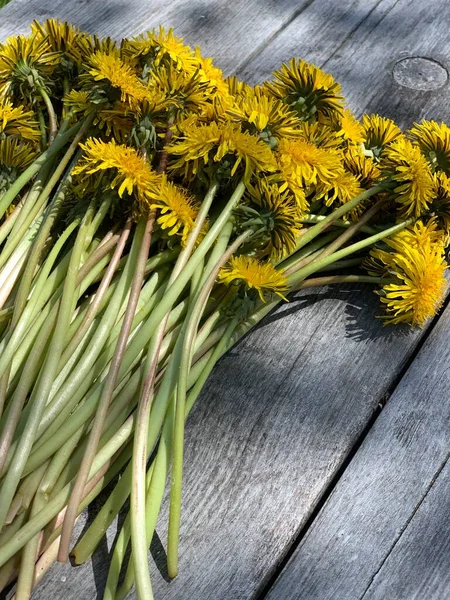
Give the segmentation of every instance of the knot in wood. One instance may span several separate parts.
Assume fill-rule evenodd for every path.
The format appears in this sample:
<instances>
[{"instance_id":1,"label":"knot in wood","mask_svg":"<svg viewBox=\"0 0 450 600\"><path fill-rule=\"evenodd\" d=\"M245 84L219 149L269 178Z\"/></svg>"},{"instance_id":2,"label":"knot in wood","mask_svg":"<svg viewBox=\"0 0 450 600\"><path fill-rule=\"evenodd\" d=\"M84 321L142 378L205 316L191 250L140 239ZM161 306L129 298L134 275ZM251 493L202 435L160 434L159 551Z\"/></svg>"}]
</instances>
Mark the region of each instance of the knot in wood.
<instances>
[{"instance_id":1,"label":"knot in wood","mask_svg":"<svg viewBox=\"0 0 450 600\"><path fill-rule=\"evenodd\" d=\"M407 57L401 59L396 62L393 68L393 77L398 84L404 87L411 89L425 91L431 91L441 88L448 81L448 73L445 67L433 59L422 57Z\"/></svg>"}]
</instances>

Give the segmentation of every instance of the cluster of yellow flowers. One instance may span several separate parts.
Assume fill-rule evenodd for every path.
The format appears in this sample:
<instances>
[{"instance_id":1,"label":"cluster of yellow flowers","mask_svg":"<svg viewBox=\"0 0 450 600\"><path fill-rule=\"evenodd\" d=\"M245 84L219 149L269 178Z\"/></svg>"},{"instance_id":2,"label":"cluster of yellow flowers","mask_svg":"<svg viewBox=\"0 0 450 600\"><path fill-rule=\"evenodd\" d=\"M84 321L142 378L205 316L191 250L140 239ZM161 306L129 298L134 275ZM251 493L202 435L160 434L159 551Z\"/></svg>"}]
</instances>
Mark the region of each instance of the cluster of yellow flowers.
<instances>
[{"instance_id":1,"label":"cluster of yellow flowers","mask_svg":"<svg viewBox=\"0 0 450 600\"><path fill-rule=\"evenodd\" d=\"M125 465L129 464L110 501L117 511L131 493L131 518L124 525L106 588L113 598L129 538L132 545L132 567L117 595L123 598L135 580L140 598L152 597L146 557L170 464L172 481L168 549L169 574L176 575L182 472L184 420L218 358L286 295L307 285L345 282L348 267L354 280L375 284L387 323L422 325L440 309L445 293L445 250L450 240L450 127L426 120L404 133L390 118L366 114L359 121L346 106L339 84L320 68L294 57L260 85L250 86L234 77L225 78L213 61L162 28L120 43L87 34L64 22L33 23L29 36L16 36L0 45L0 492L0 581L13 579L20 561L18 584L21 599L29 596L33 587L36 555L49 564L50 543L61 534L59 560L67 560L73 523L80 510ZM108 506L74 551L76 560L85 560L93 551L113 513ZM146 475L146 460L153 449L156 456ZM48 534L49 522L64 513L62 529L58 518Z\"/></svg>"}]
</instances>

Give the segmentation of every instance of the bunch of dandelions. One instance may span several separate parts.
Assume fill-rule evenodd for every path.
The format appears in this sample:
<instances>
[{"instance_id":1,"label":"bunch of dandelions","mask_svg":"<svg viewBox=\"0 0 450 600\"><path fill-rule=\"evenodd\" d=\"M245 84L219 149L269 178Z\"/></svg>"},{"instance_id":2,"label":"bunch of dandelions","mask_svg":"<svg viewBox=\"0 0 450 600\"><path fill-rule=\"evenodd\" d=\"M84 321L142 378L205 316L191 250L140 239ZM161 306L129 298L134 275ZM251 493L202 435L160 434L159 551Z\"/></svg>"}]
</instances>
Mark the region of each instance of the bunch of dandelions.
<instances>
[{"instance_id":1,"label":"bunch of dandelions","mask_svg":"<svg viewBox=\"0 0 450 600\"><path fill-rule=\"evenodd\" d=\"M276 72L270 82L251 87L233 77L225 80L219 68L163 28L120 43L87 35L69 24L52 21L33 24L31 35L14 37L2 44L0 60L0 462L0 585L17 580L16 598L25 599L54 560L67 560L76 515L122 470L122 474L99 514L72 551L75 562L87 561L128 497L131 505L115 545L104 598L124 598L135 583L139 598L152 598L147 556L170 470L170 508L167 550L169 575L177 575L183 468L184 423L214 365L227 349L289 294L304 287L351 282L369 282L378 287L387 322L423 325L440 307L445 292L444 255L450 221L450 129L427 120L404 135L393 122L376 115L364 116L360 123L345 106L338 83L318 68L296 58ZM118 582L132 544L123 582Z\"/></svg>"}]
</instances>

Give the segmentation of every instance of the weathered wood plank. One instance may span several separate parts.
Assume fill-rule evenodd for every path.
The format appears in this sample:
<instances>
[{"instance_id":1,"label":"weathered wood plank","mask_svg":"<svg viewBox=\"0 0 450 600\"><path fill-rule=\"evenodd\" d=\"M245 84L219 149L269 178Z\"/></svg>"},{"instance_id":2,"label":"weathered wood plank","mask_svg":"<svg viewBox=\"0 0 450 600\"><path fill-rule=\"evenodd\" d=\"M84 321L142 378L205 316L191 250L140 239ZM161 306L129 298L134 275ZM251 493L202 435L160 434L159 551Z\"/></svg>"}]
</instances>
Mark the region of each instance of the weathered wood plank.
<instances>
[{"instance_id":1,"label":"weathered wood plank","mask_svg":"<svg viewBox=\"0 0 450 600\"><path fill-rule=\"evenodd\" d=\"M450 529L449 508L450 486L450 465L448 461L399 540L383 565L374 578L372 583L363 597L367 600L379 600L395 598L397 600L421 600L425 598L432 600L450 598Z\"/></svg>"},{"instance_id":2,"label":"weathered wood plank","mask_svg":"<svg viewBox=\"0 0 450 600\"><path fill-rule=\"evenodd\" d=\"M331 599L350 600L361 598L401 535L449 456L450 440L450 397L448 393L450 382L450 353L448 339L450 324L450 308L447 308L420 352L384 409L359 450L268 596L270 600L288 600L296 598L324 600ZM436 595L436 588L428 588L423 598L449 597L450 590L447 586L447 593L442 596ZM422 538L417 545L430 543L430 539L422 528ZM431 527L443 526L437 514L433 517L440 525L430 524ZM395 595L385 594L382 598L399 598Z\"/></svg>"},{"instance_id":3,"label":"weathered wood plank","mask_svg":"<svg viewBox=\"0 0 450 600\"><path fill-rule=\"evenodd\" d=\"M284 307L221 361L189 423L187 431L186 467L180 577L169 585L154 568L154 582L156 598L243 599L253 597L287 549L320 498L420 338L421 333L385 330L374 317L378 310L377 301L368 289L355 288L343 290L322 290L319 294L303 293L299 302ZM201 3L152 3L112 4L100 15L99 3L54 3L52 9L41 9L37 1L14 0L0 28L0 36L13 33L36 17L59 16L73 21L86 28L118 37L143 30L160 23L176 25L189 42L202 44L227 71L235 69L270 36L275 37L265 53L278 48L277 27L267 26L268 20L281 24L294 17L300 6L293 2L244 2L230 10L224 2L210 3L217 29L204 28L200 19L182 20L183 11L206 6ZM338 4L316 0L301 14L310 15L314 7L317 26L290 31L297 41L295 53L306 57L312 41L317 44L316 62L324 62L341 44L374 8L388 10L393 2L342 2ZM101 592L105 577L105 545L90 564L76 569L56 565L34 597L38 598L58 597L88 599ZM267 77L274 65L268 63L259 78ZM364 80L367 98L372 92L372 81ZM164 543L164 522L158 530ZM282 60L288 60L292 52L287 51ZM356 21L352 16L357 9L360 13Z\"/></svg>"},{"instance_id":4,"label":"weathered wood plank","mask_svg":"<svg viewBox=\"0 0 450 600\"><path fill-rule=\"evenodd\" d=\"M184 36L186 43L193 45L200 45L205 55L213 55L218 65L228 74L233 71L252 53L287 24L307 6L309 0L250 0L231 4L225 0L150 0L111 0L107 2L79 0L68 2L64 0L14 0L2 9L0 23L0 39L19 33L28 33L30 24L34 18L41 20L56 18L68 21L89 32L109 36L115 39L135 35L160 25L175 28L178 34Z\"/></svg>"},{"instance_id":5,"label":"weathered wood plank","mask_svg":"<svg viewBox=\"0 0 450 600\"><path fill-rule=\"evenodd\" d=\"M314 3L277 36L276 41L269 45L243 68L242 75L251 82L258 82L290 56L296 55L323 66L340 81L349 106L359 115L365 112L379 112L406 126L425 117L448 121L449 115L448 111L450 52L446 42L450 21L450 13L446 0L435 0L431 2L396 0L382 0L372 6L368 16L364 8L365 2L348 3L344 8L340 3L333 4L334 19L325 19L316 11ZM330 50L326 55L316 43L318 36L322 43L329 44ZM342 25L347 23L353 28L347 36L342 30Z\"/></svg>"}]
</instances>

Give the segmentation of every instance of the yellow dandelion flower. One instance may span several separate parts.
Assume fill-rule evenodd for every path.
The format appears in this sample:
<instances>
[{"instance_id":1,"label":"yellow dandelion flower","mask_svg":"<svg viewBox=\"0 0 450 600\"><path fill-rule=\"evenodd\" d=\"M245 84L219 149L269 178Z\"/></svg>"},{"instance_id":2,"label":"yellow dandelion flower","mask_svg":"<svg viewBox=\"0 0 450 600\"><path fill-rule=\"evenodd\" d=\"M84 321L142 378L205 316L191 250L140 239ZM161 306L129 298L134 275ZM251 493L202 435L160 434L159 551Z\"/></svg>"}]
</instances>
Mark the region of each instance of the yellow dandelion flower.
<instances>
[{"instance_id":1,"label":"yellow dandelion flower","mask_svg":"<svg viewBox=\"0 0 450 600\"><path fill-rule=\"evenodd\" d=\"M299 129L299 136L304 140L322 148L332 149L336 149L342 144L342 139L336 135L336 132L328 126L318 122L311 123L303 121Z\"/></svg>"},{"instance_id":2,"label":"yellow dandelion flower","mask_svg":"<svg viewBox=\"0 0 450 600\"><path fill-rule=\"evenodd\" d=\"M85 153L73 171L74 175L80 174L89 176L102 171L112 170L114 175L110 185L111 189L118 188L118 193L121 198L125 192L129 195L134 194L142 209L149 206L151 202L159 197L161 177L152 170L147 162L134 148L117 144L113 138L110 142L105 142L91 137L85 144L79 144Z\"/></svg>"},{"instance_id":3,"label":"yellow dandelion flower","mask_svg":"<svg viewBox=\"0 0 450 600\"><path fill-rule=\"evenodd\" d=\"M268 95L265 89L258 86L252 88L248 86L243 90L242 94L236 96L235 104L225 112L233 119L243 123L246 128L253 133L257 133L273 147L277 144L277 140L283 136L292 137L297 137L300 135L299 128L302 122L294 111L280 100Z\"/></svg>"},{"instance_id":4,"label":"yellow dandelion flower","mask_svg":"<svg viewBox=\"0 0 450 600\"><path fill-rule=\"evenodd\" d=\"M5 99L0 102L0 134L9 135L34 142L40 139L40 135L39 125L32 111L27 110L22 106L14 107L10 101Z\"/></svg>"},{"instance_id":5,"label":"yellow dandelion flower","mask_svg":"<svg viewBox=\"0 0 450 600\"><path fill-rule=\"evenodd\" d=\"M376 184L382 172L375 162L371 157L365 156L363 149L357 146L351 146L343 152L343 159L344 167L357 178L361 187L365 189L368 189Z\"/></svg>"},{"instance_id":6,"label":"yellow dandelion flower","mask_svg":"<svg viewBox=\"0 0 450 600\"><path fill-rule=\"evenodd\" d=\"M243 283L247 288L256 290L260 297L261 301L265 302L265 295L274 293L280 297L286 300L283 292L288 291L288 287L286 277L269 262L260 262L256 258L245 256L231 257L229 264L222 269L218 279L225 284L239 284Z\"/></svg>"},{"instance_id":7,"label":"yellow dandelion flower","mask_svg":"<svg viewBox=\"0 0 450 600\"><path fill-rule=\"evenodd\" d=\"M7 39L5 43L0 45L0 94L12 97L16 96L22 99L35 89L36 82L43 86L59 62L61 55L57 52L52 52L47 38L42 38L36 34L29 36L18 36Z\"/></svg>"},{"instance_id":8,"label":"yellow dandelion flower","mask_svg":"<svg viewBox=\"0 0 450 600\"><path fill-rule=\"evenodd\" d=\"M201 55L200 49L197 45L195 52L195 57L199 70L200 81L208 84L208 88L222 96L226 97L230 95L227 82L224 77L221 69L214 65L212 58L206 58Z\"/></svg>"},{"instance_id":9,"label":"yellow dandelion flower","mask_svg":"<svg viewBox=\"0 0 450 600\"><path fill-rule=\"evenodd\" d=\"M438 123L434 121L423 120L421 124L415 124L410 133L418 145L430 164L433 170L439 171L443 171L446 175L450 176L450 127L443 123Z\"/></svg>"},{"instance_id":10,"label":"yellow dandelion flower","mask_svg":"<svg viewBox=\"0 0 450 600\"><path fill-rule=\"evenodd\" d=\"M438 172L434 174L434 193L432 203L430 209L431 214L435 215L441 229L448 235L450 234L450 178L443 172Z\"/></svg>"},{"instance_id":11,"label":"yellow dandelion flower","mask_svg":"<svg viewBox=\"0 0 450 600\"><path fill-rule=\"evenodd\" d=\"M209 163L219 163L226 158L230 164L230 175L234 175L241 164L245 164L245 180L249 179L252 172L266 171L270 172L275 170L276 166L274 157L269 147L258 138L246 132L242 132L237 124L223 123L198 124L188 121L185 127L180 140L175 142L168 147L169 154L181 157L172 166L176 169L183 168L188 171L190 167L195 175L203 165L205 166Z\"/></svg>"},{"instance_id":12,"label":"yellow dandelion flower","mask_svg":"<svg viewBox=\"0 0 450 600\"><path fill-rule=\"evenodd\" d=\"M316 188L316 195L317 199L322 200L326 206L331 206L335 201L339 201L342 205L353 199L361 193L362 189L358 180L354 175L343 169L341 169L339 173L332 179L328 182L319 182Z\"/></svg>"},{"instance_id":13,"label":"yellow dandelion flower","mask_svg":"<svg viewBox=\"0 0 450 600\"><path fill-rule=\"evenodd\" d=\"M87 69L88 74L82 76L83 81L86 86L92 84L92 80L99 82L106 82L113 88L117 89L120 93L120 98L122 102L127 103L132 109L137 109L140 103L147 99L149 95L147 88L139 79L130 65L126 64L114 53L96 52L90 57Z\"/></svg>"},{"instance_id":14,"label":"yellow dandelion flower","mask_svg":"<svg viewBox=\"0 0 450 600\"><path fill-rule=\"evenodd\" d=\"M292 58L288 65L283 64L280 70L273 73L275 81L265 83L266 88L276 97L281 99L297 111L303 120L316 119L321 115L328 116L335 114L341 115L343 108L343 99L340 86L331 75L326 73L319 68L300 59Z\"/></svg>"},{"instance_id":15,"label":"yellow dandelion flower","mask_svg":"<svg viewBox=\"0 0 450 600\"><path fill-rule=\"evenodd\" d=\"M394 192L401 217L419 217L428 209L434 195L434 184L432 174L429 166L419 147L414 145L408 140L402 137L392 142L386 150L386 161L385 172L396 184Z\"/></svg>"},{"instance_id":16,"label":"yellow dandelion flower","mask_svg":"<svg viewBox=\"0 0 450 600\"><path fill-rule=\"evenodd\" d=\"M362 125L364 130L364 146L373 153L374 157L378 158L382 156L386 147L402 135L398 126L390 119L382 117L376 114L363 115Z\"/></svg>"},{"instance_id":17,"label":"yellow dandelion flower","mask_svg":"<svg viewBox=\"0 0 450 600\"><path fill-rule=\"evenodd\" d=\"M279 144L277 150L277 157L280 170L286 178L296 183L299 187L303 187L317 184L319 182L327 183L337 175L341 169L341 163L339 154L333 150L318 147L311 143L301 139L296 140L286 139L282 139Z\"/></svg>"},{"instance_id":18,"label":"yellow dandelion flower","mask_svg":"<svg viewBox=\"0 0 450 600\"><path fill-rule=\"evenodd\" d=\"M177 69L186 71L192 73L197 69L197 63L193 50L184 44L182 39L175 36L172 29L168 29L167 33L161 25L158 31L154 29L130 40L124 40L122 47L122 51L123 55L140 61L157 68L162 63L173 65Z\"/></svg>"},{"instance_id":19,"label":"yellow dandelion flower","mask_svg":"<svg viewBox=\"0 0 450 600\"><path fill-rule=\"evenodd\" d=\"M360 123L349 109L345 109L343 112L339 130L337 131L336 135L353 144L359 144L365 142L365 132L362 124Z\"/></svg>"},{"instance_id":20,"label":"yellow dandelion flower","mask_svg":"<svg viewBox=\"0 0 450 600\"><path fill-rule=\"evenodd\" d=\"M150 208L159 210L157 220L162 229L169 229L168 236L177 235L181 236L181 243L184 245L189 234L193 229L198 212L198 207L194 197L185 190L164 178L160 188L158 198L150 204Z\"/></svg>"},{"instance_id":21,"label":"yellow dandelion flower","mask_svg":"<svg viewBox=\"0 0 450 600\"><path fill-rule=\"evenodd\" d=\"M433 317L442 305L445 295L447 284L444 273L447 266L444 257L444 245L442 236L437 238L435 225L425 225L419 222L414 228L402 236L396 236L390 241L390 245L395 248L393 252L387 252L371 251L375 258L386 265L390 276L397 280L383 286L381 300L386 309L385 322L395 324L406 323L423 326L429 318Z\"/></svg>"},{"instance_id":22,"label":"yellow dandelion flower","mask_svg":"<svg viewBox=\"0 0 450 600\"><path fill-rule=\"evenodd\" d=\"M44 39L49 43L50 49L60 55L60 60L64 57L65 61L70 61L80 66L85 62L89 55L93 50L93 45L92 38L87 34L67 22L62 22L56 19L49 19L42 24L35 20L31 25L32 34L39 39ZM64 68L67 68L67 63Z\"/></svg>"},{"instance_id":23,"label":"yellow dandelion flower","mask_svg":"<svg viewBox=\"0 0 450 600\"><path fill-rule=\"evenodd\" d=\"M188 73L182 70L178 70L169 65L164 65L160 67L153 69L148 82L148 88L149 104L153 106L154 111L170 108L176 112L178 118L182 115L192 112L196 113L201 111L208 100L208 83L202 80L198 71L194 73Z\"/></svg>"},{"instance_id":24,"label":"yellow dandelion flower","mask_svg":"<svg viewBox=\"0 0 450 600\"><path fill-rule=\"evenodd\" d=\"M260 178L255 187L249 185L245 198L248 204L242 207L242 211L256 223L255 227L259 232L259 244L261 253L268 254L270 258L279 259L294 251L302 224L302 212L288 190L282 192L278 186ZM245 220L241 228L246 229ZM252 242L257 243L254 237Z\"/></svg>"},{"instance_id":25,"label":"yellow dandelion flower","mask_svg":"<svg viewBox=\"0 0 450 600\"><path fill-rule=\"evenodd\" d=\"M37 152L34 146L27 142L23 142L17 138L11 137L0 139L0 191L6 191L15 180L20 173L26 169L37 156Z\"/></svg>"}]
</instances>

